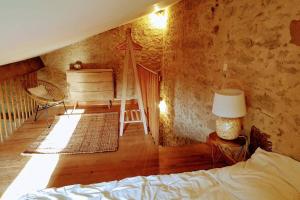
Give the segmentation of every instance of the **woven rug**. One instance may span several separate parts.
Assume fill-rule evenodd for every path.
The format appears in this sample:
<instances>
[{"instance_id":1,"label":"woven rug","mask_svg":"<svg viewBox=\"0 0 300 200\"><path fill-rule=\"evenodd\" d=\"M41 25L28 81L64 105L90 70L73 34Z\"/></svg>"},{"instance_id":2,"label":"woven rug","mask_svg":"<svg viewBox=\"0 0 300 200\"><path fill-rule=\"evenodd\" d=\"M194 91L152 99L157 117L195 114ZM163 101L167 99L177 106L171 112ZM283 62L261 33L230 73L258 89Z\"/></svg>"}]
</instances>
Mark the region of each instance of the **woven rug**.
<instances>
[{"instance_id":1,"label":"woven rug","mask_svg":"<svg viewBox=\"0 0 300 200\"><path fill-rule=\"evenodd\" d=\"M54 121L50 128L48 128L22 153L23 155L36 154L70 154L91 153L112 151L116 151L118 148L118 113L100 113L98 114L77 114L56 116Z\"/></svg>"}]
</instances>

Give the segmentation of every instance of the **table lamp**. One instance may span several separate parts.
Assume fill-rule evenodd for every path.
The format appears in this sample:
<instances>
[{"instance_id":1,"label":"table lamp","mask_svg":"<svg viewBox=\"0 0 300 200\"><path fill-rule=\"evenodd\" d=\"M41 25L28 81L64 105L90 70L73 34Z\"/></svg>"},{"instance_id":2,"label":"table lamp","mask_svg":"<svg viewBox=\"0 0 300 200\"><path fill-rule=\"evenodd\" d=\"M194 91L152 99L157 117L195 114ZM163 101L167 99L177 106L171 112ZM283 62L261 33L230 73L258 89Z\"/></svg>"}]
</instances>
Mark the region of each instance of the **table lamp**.
<instances>
[{"instance_id":1,"label":"table lamp","mask_svg":"<svg viewBox=\"0 0 300 200\"><path fill-rule=\"evenodd\" d=\"M245 96L243 91L238 89L222 89L222 90L215 92L214 96L212 113L219 117L216 121L216 131L218 136L223 139L230 140L236 139L239 135L242 129L242 122L241 118L246 115L246 111Z\"/></svg>"}]
</instances>

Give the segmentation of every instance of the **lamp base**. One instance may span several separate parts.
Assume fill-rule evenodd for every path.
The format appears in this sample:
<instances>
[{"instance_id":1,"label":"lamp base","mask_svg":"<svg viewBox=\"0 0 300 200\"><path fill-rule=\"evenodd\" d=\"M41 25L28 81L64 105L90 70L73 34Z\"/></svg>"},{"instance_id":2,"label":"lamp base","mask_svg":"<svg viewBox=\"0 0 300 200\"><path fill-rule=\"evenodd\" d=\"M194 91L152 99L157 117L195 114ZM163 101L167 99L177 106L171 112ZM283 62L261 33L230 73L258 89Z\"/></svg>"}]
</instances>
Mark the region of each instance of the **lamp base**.
<instances>
[{"instance_id":1,"label":"lamp base","mask_svg":"<svg viewBox=\"0 0 300 200\"><path fill-rule=\"evenodd\" d=\"M242 129L242 125L241 118L218 118L216 121L216 131L218 136L223 139L227 140L231 140L236 139L239 135Z\"/></svg>"}]
</instances>

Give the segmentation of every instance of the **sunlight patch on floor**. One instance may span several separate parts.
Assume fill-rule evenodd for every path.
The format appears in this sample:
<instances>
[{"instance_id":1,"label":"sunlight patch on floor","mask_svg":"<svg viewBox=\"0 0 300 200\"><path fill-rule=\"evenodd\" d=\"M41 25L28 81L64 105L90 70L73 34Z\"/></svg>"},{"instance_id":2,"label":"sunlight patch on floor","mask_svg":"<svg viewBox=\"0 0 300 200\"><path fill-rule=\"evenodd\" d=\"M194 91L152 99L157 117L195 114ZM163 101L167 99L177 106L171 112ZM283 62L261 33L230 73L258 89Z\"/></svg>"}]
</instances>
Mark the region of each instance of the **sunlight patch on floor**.
<instances>
[{"instance_id":1,"label":"sunlight patch on floor","mask_svg":"<svg viewBox=\"0 0 300 200\"><path fill-rule=\"evenodd\" d=\"M1 199L9 200L16 199L22 195L28 192L37 190L42 189L46 187L51 177L53 171L54 171L59 159L59 154L47 155L35 155L27 162L25 166L12 183L4 193Z\"/></svg>"},{"instance_id":2,"label":"sunlight patch on floor","mask_svg":"<svg viewBox=\"0 0 300 200\"><path fill-rule=\"evenodd\" d=\"M79 114L75 114L73 115L64 115L60 116L58 121L54 126L52 130L39 147L41 149L46 150L44 149L49 149L49 153L53 153L49 147L55 147L55 149L64 149L68 144L76 128L79 121L80 121L81 115Z\"/></svg>"},{"instance_id":3,"label":"sunlight patch on floor","mask_svg":"<svg viewBox=\"0 0 300 200\"><path fill-rule=\"evenodd\" d=\"M13 199L18 199L21 195L38 190L46 188L49 182L59 160L59 154L42 154L40 155L33 155L15 179L10 185L4 193L2 199L12 200ZM52 130L38 148L46 147L50 145L54 145L57 147L62 148L66 147L75 130L77 125L81 118L81 114L74 114L74 111L72 115L63 115L54 126ZM76 113L84 113L84 109L77 109Z\"/></svg>"}]
</instances>

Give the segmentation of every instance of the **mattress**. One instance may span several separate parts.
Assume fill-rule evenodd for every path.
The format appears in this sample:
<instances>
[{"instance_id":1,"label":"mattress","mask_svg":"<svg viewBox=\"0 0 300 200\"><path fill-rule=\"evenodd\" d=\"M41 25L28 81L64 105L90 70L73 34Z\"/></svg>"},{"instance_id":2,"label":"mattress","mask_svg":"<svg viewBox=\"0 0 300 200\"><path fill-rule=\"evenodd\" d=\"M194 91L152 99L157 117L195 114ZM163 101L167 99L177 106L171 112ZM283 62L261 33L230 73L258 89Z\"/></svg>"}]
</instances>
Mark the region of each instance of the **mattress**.
<instances>
[{"instance_id":1,"label":"mattress","mask_svg":"<svg viewBox=\"0 0 300 200\"><path fill-rule=\"evenodd\" d=\"M116 181L106 182L88 185L73 185L57 188L50 188L27 194L21 197L22 200L35 199L51 200L60 199L91 199L95 200L126 199L146 199L201 199L205 200L218 199L224 199L257 200L261 199L266 200L280 200L289 199L293 200L300 199L300 162L279 154L265 151L258 148L251 158L244 162L240 162L232 166L207 170L203 170L169 175L139 176Z\"/></svg>"}]
</instances>

